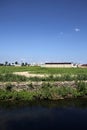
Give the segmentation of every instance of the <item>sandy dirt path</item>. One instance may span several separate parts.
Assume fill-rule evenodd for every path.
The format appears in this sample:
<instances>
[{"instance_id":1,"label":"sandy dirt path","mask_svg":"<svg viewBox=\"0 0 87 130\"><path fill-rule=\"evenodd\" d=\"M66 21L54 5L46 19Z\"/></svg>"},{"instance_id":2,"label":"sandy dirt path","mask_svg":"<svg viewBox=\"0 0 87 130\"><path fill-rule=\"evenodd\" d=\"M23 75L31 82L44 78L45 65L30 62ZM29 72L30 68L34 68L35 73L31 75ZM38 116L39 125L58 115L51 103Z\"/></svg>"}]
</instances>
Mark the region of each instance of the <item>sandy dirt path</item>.
<instances>
[{"instance_id":1,"label":"sandy dirt path","mask_svg":"<svg viewBox=\"0 0 87 130\"><path fill-rule=\"evenodd\" d=\"M49 75L43 74L32 74L28 72L14 72L13 74L24 76L29 77L47 77Z\"/></svg>"}]
</instances>

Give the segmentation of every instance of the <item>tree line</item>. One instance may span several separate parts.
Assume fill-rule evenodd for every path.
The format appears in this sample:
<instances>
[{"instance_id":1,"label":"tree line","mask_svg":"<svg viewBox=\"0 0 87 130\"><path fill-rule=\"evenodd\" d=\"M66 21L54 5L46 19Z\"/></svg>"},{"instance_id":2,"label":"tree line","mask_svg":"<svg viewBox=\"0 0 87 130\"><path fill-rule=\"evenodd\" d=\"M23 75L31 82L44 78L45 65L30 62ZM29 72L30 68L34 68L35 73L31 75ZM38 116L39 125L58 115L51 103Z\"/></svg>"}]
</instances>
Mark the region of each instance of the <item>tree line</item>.
<instances>
[{"instance_id":1,"label":"tree line","mask_svg":"<svg viewBox=\"0 0 87 130\"><path fill-rule=\"evenodd\" d=\"M18 61L13 62L15 63L11 63L7 61L4 62L6 63L0 63L0 66L30 66L30 64L26 62L21 62L23 63L19 64Z\"/></svg>"}]
</instances>

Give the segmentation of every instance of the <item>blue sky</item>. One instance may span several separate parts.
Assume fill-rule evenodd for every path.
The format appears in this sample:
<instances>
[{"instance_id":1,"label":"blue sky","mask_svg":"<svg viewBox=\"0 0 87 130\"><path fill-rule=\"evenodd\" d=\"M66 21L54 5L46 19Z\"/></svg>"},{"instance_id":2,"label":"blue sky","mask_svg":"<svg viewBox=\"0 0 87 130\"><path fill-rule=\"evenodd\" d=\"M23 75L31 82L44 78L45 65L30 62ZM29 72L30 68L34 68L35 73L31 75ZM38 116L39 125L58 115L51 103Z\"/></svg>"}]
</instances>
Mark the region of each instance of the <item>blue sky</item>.
<instances>
[{"instance_id":1,"label":"blue sky","mask_svg":"<svg viewBox=\"0 0 87 130\"><path fill-rule=\"evenodd\" d=\"M13 62L17 61L21 62L21 60L26 61L30 63L32 62L41 63L48 61L49 62L69 62L71 61L79 63L87 63L87 0L0 0L0 62L4 62L6 61Z\"/></svg>"}]
</instances>

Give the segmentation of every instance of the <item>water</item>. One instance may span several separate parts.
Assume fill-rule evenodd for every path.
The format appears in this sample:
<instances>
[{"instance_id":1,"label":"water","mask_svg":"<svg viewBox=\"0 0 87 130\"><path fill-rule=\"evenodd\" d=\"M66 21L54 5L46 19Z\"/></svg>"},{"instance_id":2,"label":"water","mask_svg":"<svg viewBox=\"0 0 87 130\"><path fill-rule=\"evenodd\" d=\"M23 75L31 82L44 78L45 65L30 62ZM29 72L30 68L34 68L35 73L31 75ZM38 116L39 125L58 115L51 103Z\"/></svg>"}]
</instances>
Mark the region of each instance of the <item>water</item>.
<instances>
[{"instance_id":1,"label":"water","mask_svg":"<svg viewBox=\"0 0 87 130\"><path fill-rule=\"evenodd\" d=\"M63 130L61 129L68 130L78 130L76 129L86 130L87 128L87 99L78 99L70 100L66 99L68 100L61 100L54 102L56 101L42 101L26 103L20 102L21 103L15 102L0 102L0 130Z\"/></svg>"}]
</instances>

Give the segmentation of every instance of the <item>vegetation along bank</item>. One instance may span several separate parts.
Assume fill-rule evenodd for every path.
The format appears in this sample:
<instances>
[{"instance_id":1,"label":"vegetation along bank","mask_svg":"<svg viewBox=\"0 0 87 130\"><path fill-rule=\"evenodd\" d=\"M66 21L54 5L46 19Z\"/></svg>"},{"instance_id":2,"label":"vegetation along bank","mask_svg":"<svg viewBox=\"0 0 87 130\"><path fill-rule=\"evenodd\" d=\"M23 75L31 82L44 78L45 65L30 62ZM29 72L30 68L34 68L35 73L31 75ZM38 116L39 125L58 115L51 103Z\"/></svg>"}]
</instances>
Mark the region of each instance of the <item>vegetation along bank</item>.
<instances>
[{"instance_id":1,"label":"vegetation along bank","mask_svg":"<svg viewBox=\"0 0 87 130\"><path fill-rule=\"evenodd\" d=\"M86 97L87 95L87 69L85 68L79 68L81 69L75 68L55 68L53 69L49 68L31 67L9 67L5 66L7 67L0 67L0 100L27 100L27 101L39 99L40 100L44 99L51 100L55 100L69 98ZM32 77L28 77L14 74L14 72L24 72L26 71L32 74L44 74L44 76L42 77L38 77L36 76Z\"/></svg>"}]
</instances>

